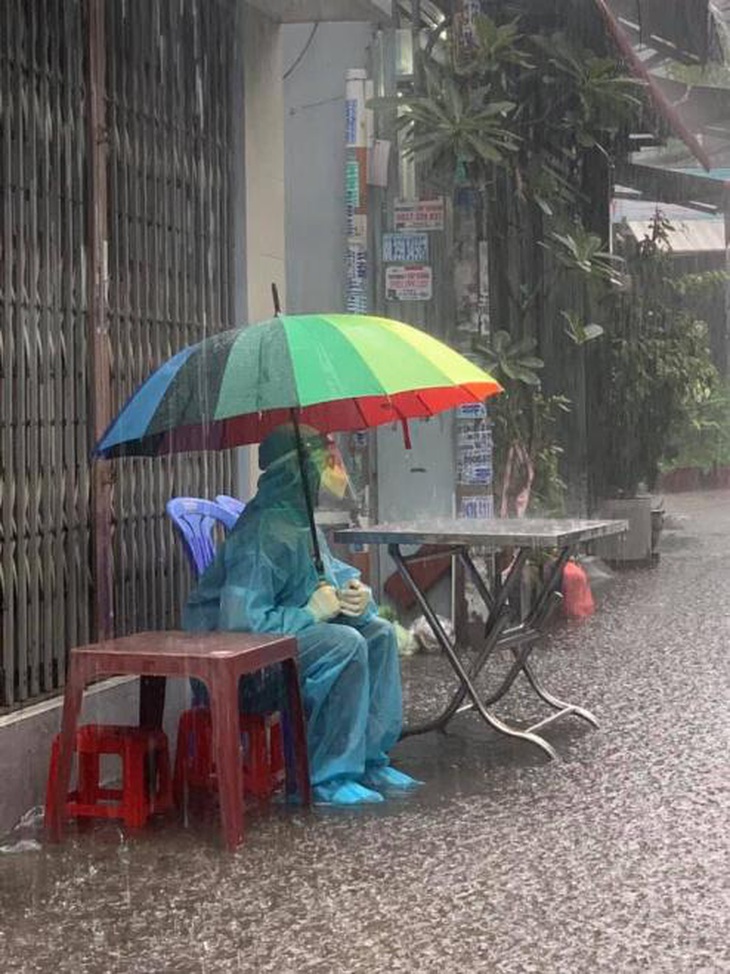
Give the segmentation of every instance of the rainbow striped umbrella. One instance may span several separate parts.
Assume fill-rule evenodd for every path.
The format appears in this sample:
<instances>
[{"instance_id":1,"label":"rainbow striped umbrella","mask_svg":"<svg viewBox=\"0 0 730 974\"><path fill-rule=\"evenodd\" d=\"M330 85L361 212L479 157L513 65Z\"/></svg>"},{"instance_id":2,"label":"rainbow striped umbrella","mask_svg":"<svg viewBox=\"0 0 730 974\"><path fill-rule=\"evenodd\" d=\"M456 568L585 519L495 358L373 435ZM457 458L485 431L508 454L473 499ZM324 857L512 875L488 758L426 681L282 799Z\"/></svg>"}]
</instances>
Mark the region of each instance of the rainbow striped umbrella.
<instances>
[{"instance_id":1,"label":"rainbow striped umbrella","mask_svg":"<svg viewBox=\"0 0 730 974\"><path fill-rule=\"evenodd\" d=\"M358 430L400 420L406 432L408 419L429 417L459 405L480 402L502 390L499 384L488 374L444 344L416 328L394 320L365 315L317 314L313 315L279 315L269 321L216 334L179 352L152 374L123 408L93 451L97 457L151 456L191 450L222 449L261 441L275 427L293 419L326 432Z\"/></svg>"}]
</instances>

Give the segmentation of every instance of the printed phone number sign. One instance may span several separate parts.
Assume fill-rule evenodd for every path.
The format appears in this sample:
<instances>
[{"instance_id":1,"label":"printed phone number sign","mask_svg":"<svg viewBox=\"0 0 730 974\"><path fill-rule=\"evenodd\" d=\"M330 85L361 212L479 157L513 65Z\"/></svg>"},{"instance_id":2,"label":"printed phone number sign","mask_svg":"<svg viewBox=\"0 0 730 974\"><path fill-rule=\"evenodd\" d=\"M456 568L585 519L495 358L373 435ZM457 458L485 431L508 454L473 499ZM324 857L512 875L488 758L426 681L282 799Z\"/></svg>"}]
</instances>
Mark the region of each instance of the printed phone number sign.
<instances>
[{"instance_id":1,"label":"printed phone number sign","mask_svg":"<svg viewBox=\"0 0 730 974\"><path fill-rule=\"evenodd\" d=\"M442 197L429 200L397 200L394 205L394 227L395 231L408 230L444 230L444 201Z\"/></svg>"},{"instance_id":2,"label":"printed phone number sign","mask_svg":"<svg viewBox=\"0 0 730 974\"><path fill-rule=\"evenodd\" d=\"M387 300L408 301L426 301L432 299L432 268L428 266L405 266L393 265L386 268L385 273L385 282L386 296Z\"/></svg>"}]
</instances>

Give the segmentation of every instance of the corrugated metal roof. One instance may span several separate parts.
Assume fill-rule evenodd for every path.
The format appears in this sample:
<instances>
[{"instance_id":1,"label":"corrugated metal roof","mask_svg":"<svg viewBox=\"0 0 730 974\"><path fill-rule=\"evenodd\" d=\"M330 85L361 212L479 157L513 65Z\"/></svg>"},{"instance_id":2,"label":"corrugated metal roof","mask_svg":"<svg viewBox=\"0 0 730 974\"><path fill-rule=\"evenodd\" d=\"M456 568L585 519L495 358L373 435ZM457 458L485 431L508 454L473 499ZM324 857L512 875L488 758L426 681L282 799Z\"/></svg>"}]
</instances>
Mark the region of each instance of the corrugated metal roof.
<instances>
[{"instance_id":1,"label":"corrugated metal roof","mask_svg":"<svg viewBox=\"0 0 730 974\"><path fill-rule=\"evenodd\" d=\"M640 222L652 220L658 211L673 224L692 222L722 221L722 214L705 213L682 206L670 203L640 199L626 199L614 198L611 209L613 221L618 222L622 220Z\"/></svg>"},{"instance_id":2,"label":"corrugated metal roof","mask_svg":"<svg viewBox=\"0 0 730 974\"><path fill-rule=\"evenodd\" d=\"M673 224L673 230L667 231L668 241L668 248L673 253L677 254L722 252L725 248L725 235L724 220L711 219L694 220ZM628 227L635 238L639 241L652 236L652 222L628 220Z\"/></svg>"},{"instance_id":3,"label":"corrugated metal roof","mask_svg":"<svg viewBox=\"0 0 730 974\"><path fill-rule=\"evenodd\" d=\"M626 61L628 67L633 75L644 82L656 109L670 127L685 143L695 157L707 170L711 169L712 164L697 136L686 126L676 109L670 103L654 75L648 71L630 37L611 8L609 0L593 0L615 42L619 52Z\"/></svg>"}]
</instances>

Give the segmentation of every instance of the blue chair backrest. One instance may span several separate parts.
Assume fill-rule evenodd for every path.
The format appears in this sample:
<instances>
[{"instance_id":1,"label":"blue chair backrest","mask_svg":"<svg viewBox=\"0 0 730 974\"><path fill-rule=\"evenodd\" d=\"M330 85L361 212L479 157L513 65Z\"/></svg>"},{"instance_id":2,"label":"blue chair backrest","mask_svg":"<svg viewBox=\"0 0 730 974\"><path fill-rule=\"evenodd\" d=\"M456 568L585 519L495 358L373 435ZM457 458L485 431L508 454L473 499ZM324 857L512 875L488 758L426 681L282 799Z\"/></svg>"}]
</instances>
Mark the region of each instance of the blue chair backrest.
<instances>
[{"instance_id":1,"label":"blue chair backrest","mask_svg":"<svg viewBox=\"0 0 730 974\"><path fill-rule=\"evenodd\" d=\"M184 541L185 551L195 576L199 577L211 563L215 555L216 545L215 529L218 524L222 524L225 529L229 530L235 521L231 514L215 502L200 498L188 497L178 497L170 500L166 505L166 511Z\"/></svg>"},{"instance_id":2,"label":"blue chair backrest","mask_svg":"<svg viewBox=\"0 0 730 974\"><path fill-rule=\"evenodd\" d=\"M247 505L237 498L229 495L217 495L215 501L218 505L232 515L237 520Z\"/></svg>"}]
</instances>

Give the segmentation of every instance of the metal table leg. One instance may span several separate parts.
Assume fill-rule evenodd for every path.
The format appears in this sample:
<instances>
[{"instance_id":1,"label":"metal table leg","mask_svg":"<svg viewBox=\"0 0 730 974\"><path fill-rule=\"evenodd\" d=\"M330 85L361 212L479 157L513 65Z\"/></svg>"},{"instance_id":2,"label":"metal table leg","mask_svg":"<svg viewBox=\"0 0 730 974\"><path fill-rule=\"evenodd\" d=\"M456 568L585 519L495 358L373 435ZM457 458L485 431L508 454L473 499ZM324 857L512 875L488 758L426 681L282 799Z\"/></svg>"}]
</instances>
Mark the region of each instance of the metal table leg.
<instances>
[{"instance_id":1,"label":"metal table leg","mask_svg":"<svg viewBox=\"0 0 730 974\"><path fill-rule=\"evenodd\" d=\"M493 595L465 547L455 552L469 575L489 612L484 635L484 643L475 660L467 667L460 659L423 592L410 572L407 559L401 554L399 545L391 544L389 551L402 577L416 599L461 683L446 708L435 719L404 729L403 737L431 730L443 730L456 714L476 710L488 724L500 733L524 739L538 746L551 757L557 756L553 747L536 732L562 716L575 715L596 727L598 723L594 715L587 709L560 699L545 688L531 666L529 659L550 617L563 598L557 591L564 567L572 553L569 545L562 549L541 589L535 604L523 621L508 628L508 601L516 586L528 555L528 549L520 549L503 583ZM524 729L511 726L487 709L505 696L520 673L524 674L536 695L556 712ZM508 649L512 652L513 663L499 687L488 696L481 695L473 683L486 666L495 649Z\"/></svg>"},{"instance_id":2,"label":"metal table leg","mask_svg":"<svg viewBox=\"0 0 730 974\"><path fill-rule=\"evenodd\" d=\"M530 726L530 731L543 727L562 716L573 715L580 717L595 727L599 726L595 717L590 711L577 705L561 700L545 688L530 665L528 658L535 645L531 645L521 650L518 646L512 647L515 663L525 675L536 694L557 712ZM561 552L553 567L542 594L535 608L536 616L541 612L559 585L563 569L571 554L570 548L566 547ZM543 629L545 622L535 624L537 629Z\"/></svg>"},{"instance_id":3,"label":"metal table leg","mask_svg":"<svg viewBox=\"0 0 730 974\"><path fill-rule=\"evenodd\" d=\"M512 630L504 630L495 648L510 648L514 658L513 665L498 690L483 701L486 706L491 706L507 692L520 672L524 673L535 693L557 712L529 726L528 730L533 733L563 716L576 715L596 727L600 726L594 715L587 709L560 699L545 688L535 673L529 661L529 657L552 612L562 599L556 590L561 578L563 569L571 554L570 547L562 549L551 570L539 598L524 623ZM493 599L468 553L464 552L461 557L486 605L493 604ZM472 709L471 704L459 708L459 712Z\"/></svg>"},{"instance_id":4,"label":"metal table leg","mask_svg":"<svg viewBox=\"0 0 730 974\"><path fill-rule=\"evenodd\" d=\"M555 713L532 725L529 729L533 731L546 725L563 716L573 715L582 718L596 728L600 726L595 716L588 710L578 705L569 703L558 698L543 687L526 657L521 662L521 668L536 694L546 703L554 709Z\"/></svg>"},{"instance_id":5,"label":"metal table leg","mask_svg":"<svg viewBox=\"0 0 730 974\"><path fill-rule=\"evenodd\" d=\"M466 695L470 697L473 706L480 714L486 723L502 734L524 740L537 746L551 758L556 758L557 754L550 744L538 735L528 730L522 730L511 726L489 712L441 625L435 613L410 572L406 561L400 551L400 545L389 545L389 552L405 582L418 602L436 637L460 680L461 685L454 698L442 715L434 720L415 727L404 729L403 737L436 729L442 729L455 713ZM485 641L486 645L481 655L485 660L491 652L508 620L504 612L495 613ZM500 594L503 605L509 594L509 585L505 584L505 592Z\"/></svg>"}]
</instances>

